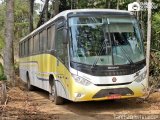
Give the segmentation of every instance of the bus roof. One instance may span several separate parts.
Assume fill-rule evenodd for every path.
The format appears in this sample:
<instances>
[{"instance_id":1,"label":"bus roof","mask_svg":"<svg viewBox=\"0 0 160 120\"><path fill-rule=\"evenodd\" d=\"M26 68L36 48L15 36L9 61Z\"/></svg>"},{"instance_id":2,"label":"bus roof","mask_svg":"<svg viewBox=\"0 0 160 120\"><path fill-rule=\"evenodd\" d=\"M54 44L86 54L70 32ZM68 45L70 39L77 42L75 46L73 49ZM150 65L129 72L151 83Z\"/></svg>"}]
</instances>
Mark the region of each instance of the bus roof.
<instances>
[{"instance_id":1,"label":"bus roof","mask_svg":"<svg viewBox=\"0 0 160 120\"><path fill-rule=\"evenodd\" d=\"M26 36L20 40L20 42L24 40L28 37L32 35L36 32L43 28L43 27L47 25L53 21L60 17L65 17L66 18L69 13L76 13L85 12L83 13L88 12L108 12L119 13L130 14L130 12L125 10L110 9L74 9L70 10L66 10L58 14L42 25L36 29Z\"/></svg>"}]
</instances>

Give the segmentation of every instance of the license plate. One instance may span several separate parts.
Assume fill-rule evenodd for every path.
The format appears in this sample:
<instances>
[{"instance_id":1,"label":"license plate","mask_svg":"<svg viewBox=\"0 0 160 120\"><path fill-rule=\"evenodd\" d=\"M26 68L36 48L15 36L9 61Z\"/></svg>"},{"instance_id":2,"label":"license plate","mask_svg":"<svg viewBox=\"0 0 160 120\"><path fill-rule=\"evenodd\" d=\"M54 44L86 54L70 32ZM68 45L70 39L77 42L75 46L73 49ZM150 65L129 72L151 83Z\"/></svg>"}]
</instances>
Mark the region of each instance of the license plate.
<instances>
[{"instance_id":1,"label":"license plate","mask_svg":"<svg viewBox=\"0 0 160 120\"><path fill-rule=\"evenodd\" d=\"M108 99L120 99L121 97L122 96L118 94L114 94L106 97L108 97Z\"/></svg>"}]
</instances>

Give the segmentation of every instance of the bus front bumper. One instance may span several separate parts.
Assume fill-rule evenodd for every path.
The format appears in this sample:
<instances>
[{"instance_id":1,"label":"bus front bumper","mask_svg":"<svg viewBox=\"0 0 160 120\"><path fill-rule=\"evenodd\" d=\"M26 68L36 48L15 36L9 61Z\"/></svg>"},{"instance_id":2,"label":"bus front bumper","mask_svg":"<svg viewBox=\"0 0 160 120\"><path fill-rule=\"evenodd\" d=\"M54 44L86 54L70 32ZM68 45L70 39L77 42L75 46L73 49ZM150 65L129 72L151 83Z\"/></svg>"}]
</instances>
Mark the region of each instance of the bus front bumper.
<instances>
[{"instance_id":1,"label":"bus front bumper","mask_svg":"<svg viewBox=\"0 0 160 120\"><path fill-rule=\"evenodd\" d=\"M120 99L136 97L141 97L145 95L147 90L148 85L146 83L144 79L141 83L134 82L134 81L130 84L125 85L109 86L98 86L91 84L93 85L88 86L84 86L77 83L75 83L74 89L72 93L72 97L71 100L76 102L81 101L92 101L105 100L116 99Z\"/></svg>"}]
</instances>

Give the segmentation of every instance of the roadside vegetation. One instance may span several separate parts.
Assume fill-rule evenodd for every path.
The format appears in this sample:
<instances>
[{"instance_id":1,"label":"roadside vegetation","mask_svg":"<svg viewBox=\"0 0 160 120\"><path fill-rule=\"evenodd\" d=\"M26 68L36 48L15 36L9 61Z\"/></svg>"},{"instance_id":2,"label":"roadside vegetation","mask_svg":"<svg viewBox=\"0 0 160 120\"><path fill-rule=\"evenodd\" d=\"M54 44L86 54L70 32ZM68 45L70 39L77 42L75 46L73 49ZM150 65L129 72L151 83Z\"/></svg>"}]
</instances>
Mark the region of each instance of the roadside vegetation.
<instances>
[{"instance_id":1,"label":"roadside vegetation","mask_svg":"<svg viewBox=\"0 0 160 120\"><path fill-rule=\"evenodd\" d=\"M89 0L73 0L72 2L69 0L58 0L55 2L51 2L51 4L48 4L47 8L47 16L44 15L45 11L45 9L40 12L40 13L36 11L38 11L40 6L38 3L34 3L32 18L33 25L33 29L36 29L37 25L41 25L58 13L64 10L73 8L73 9L94 8L118 9L122 10L126 10L129 8L127 8L129 3L135 2L135 0L93 0L95 1ZM18 56L19 50L18 43L20 39L27 35L30 31L30 16L31 14L30 5L33 4L34 0L14 0L14 30L13 28L14 34L13 42L14 60L14 69L16 74L18 74ZM153 0L155 6L156 4L156 8L152 10L152 38L151 42L150 73L150 77L149 81L150 85L157 89L160 88L160 35L160 11L159 13L160 7L160 1L158 0ZM0 58L0 80L4 80L7 78L4 74L4 68L3 63L2 65L4 55L3 52L5 44L5 32L6 10L6 1L5 1L0 4ZM135 13L138 20L139 18L140 25L144 38L144 42L146 45L147 25L147 9L145 9L137 13ZM143 3L147 2L144 0L139 0L139 2ZM46 4L48 0L46 0L45 4Z\"/></svg>"}]
</instances>

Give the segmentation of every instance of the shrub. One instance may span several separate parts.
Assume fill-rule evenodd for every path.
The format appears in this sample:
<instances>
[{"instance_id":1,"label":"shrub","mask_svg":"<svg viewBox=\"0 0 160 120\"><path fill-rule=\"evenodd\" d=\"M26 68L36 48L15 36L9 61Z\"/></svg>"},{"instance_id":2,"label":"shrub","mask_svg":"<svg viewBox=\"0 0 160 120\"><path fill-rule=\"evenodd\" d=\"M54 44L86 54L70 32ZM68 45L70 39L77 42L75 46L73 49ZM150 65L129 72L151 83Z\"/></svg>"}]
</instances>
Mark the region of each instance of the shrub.
<instances>
[{"instance_id":1,"label":"shrub","mask_svg":"<svg viewBox=\"0 0 160 120\"><path fill-rule=\"evenodd\" d=\"M6 80L6 76L4 74L4 70L2 64L0 62L0 80Z\"/></svg>"},{"instance_id":2,"label":"shrub","mask_svg":"<svg viewBox=\"0 0 160 120\"><path fill-rule=\"evenodd\" d=\"M149 83L151 87L152 85L158 88L160 87L160 63L159 65L160 59L160 52L151 52L151 58L150 62L151 60L150 65L150 75L151 79L149 79Z\"/></svg>"}]
</instances>

